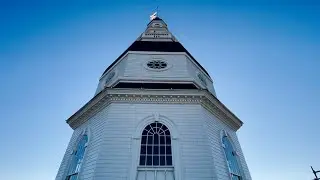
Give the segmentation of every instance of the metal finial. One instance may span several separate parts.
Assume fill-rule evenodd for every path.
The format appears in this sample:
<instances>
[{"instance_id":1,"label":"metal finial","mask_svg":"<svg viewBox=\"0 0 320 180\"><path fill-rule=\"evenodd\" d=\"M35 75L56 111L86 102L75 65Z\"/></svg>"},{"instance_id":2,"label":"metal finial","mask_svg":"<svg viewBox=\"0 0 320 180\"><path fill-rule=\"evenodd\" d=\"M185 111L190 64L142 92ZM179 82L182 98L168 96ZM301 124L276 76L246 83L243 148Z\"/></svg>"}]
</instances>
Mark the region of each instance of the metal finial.
<instances>
[{"instance_id":1,"label":"metal finial","mask_svg":"<svg viewBox=\"0 0 320 180\"><path fill-rule=\"evenodd\" d=\"M158 18L159 10L159 5L157 1L156 11L150 16L150 20L152 20L156 18L157 16Z\"/></svg>"}]
</instances>

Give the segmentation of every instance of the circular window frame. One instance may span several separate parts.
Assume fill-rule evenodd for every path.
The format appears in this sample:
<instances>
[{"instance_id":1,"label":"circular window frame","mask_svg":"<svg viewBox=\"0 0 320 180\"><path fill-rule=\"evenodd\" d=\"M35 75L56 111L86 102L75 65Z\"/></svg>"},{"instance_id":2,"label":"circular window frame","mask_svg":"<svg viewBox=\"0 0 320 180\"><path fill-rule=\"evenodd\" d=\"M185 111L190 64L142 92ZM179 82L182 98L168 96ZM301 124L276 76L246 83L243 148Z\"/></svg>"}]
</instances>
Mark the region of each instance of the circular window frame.
<instances>
[{"instance_id":1,"label":"circular window frame","mask_svg":"<svg viewBox=\"0 0 320 180\"><path fill-rule=\"evenodd\" d=\"M152 59L145 62L143 66L148 70L153 71L159 71L157 72L161 71L165 71L171 68L173 66L170 64L165 60L161 58L152 58ZM165 63L166 63L166 67L164 68L158 69L149 67L148 65L151 61L152 62L155 61L161 61Z\"/></svg>"}]
</instances>

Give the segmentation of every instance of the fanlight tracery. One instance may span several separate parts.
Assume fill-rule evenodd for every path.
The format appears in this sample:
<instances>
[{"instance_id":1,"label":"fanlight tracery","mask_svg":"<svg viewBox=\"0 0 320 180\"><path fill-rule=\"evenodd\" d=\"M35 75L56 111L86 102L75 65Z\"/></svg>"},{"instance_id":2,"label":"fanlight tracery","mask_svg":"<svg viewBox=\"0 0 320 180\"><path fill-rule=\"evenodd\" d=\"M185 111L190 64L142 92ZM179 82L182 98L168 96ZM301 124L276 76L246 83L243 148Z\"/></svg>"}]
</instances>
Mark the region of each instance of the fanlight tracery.
<instances>
[{"instance_id":1,"label":"fanlight tracery","mask_svg":"<svg viewBox=\"0 0 320 180\"><path fill-rule=\"evenodd\" d=\"M158 122L154 122L146 126L142 133L141 144L140 157L140 161L139 165L142 166L172 166L172 154L171 141L170 132L168 128L164 125L163 124Z\"/></svg>"}]
</instances>

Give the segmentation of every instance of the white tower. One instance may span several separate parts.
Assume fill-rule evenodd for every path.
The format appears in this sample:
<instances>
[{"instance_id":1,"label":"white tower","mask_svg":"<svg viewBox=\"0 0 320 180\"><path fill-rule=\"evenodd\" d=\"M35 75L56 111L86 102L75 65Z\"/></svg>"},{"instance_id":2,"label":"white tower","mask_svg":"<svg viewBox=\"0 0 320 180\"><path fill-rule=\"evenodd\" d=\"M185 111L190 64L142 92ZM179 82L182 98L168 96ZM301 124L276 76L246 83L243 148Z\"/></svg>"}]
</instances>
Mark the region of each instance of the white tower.
<instances>
[{"instance_id":1,"label":"white tower","mask_svg":"<svg viewBox=\"0 0 320 180\"><path fill-rule=\"evenodd\" d=\"M66 121L74 131L55 180L251 180L250 175L236 133L243 123L228 109L220 102L216 96L212 80L208 73L169 31L166 23L158 17L153 17L147 28L132 45L121 54L105 71L101 77L94 97Z\"/></svg>"}]
</instances>

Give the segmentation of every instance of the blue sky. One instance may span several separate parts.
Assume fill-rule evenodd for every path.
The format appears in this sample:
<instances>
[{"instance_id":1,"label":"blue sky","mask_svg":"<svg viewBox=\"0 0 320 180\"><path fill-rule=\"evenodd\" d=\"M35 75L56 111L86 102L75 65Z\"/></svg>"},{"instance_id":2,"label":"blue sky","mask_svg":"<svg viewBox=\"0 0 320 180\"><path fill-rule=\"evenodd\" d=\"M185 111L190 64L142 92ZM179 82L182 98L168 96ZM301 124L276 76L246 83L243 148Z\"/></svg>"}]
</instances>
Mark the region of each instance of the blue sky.
<instances>
[{"instance_id":1,"label":"blue sky","mask_svg":"<svg viewBox=\"0 0 320 180\"><path fill-rule=\"evenodd\" d=\"M72 132L65 120L92 98L100 76L107 66L111 64L145 29L151 15L158 3L160 7L160 16L165 20L176 37L207 70L213 78L218 98L246 123L238 133L241 144L253 179L262 180L291 180L312 179L310 164L320 171L319 150L319 134L320 124L318 112L320 111L320 5L313 1L244 1L240 3L236 1L150 1L57 1L53 2L41 1L26 1L0 2L0 107L2 135L3 139L0 150L0 179L18 180L23 179L37 180L54 179Z\"/></svg>"}]
</instances>

